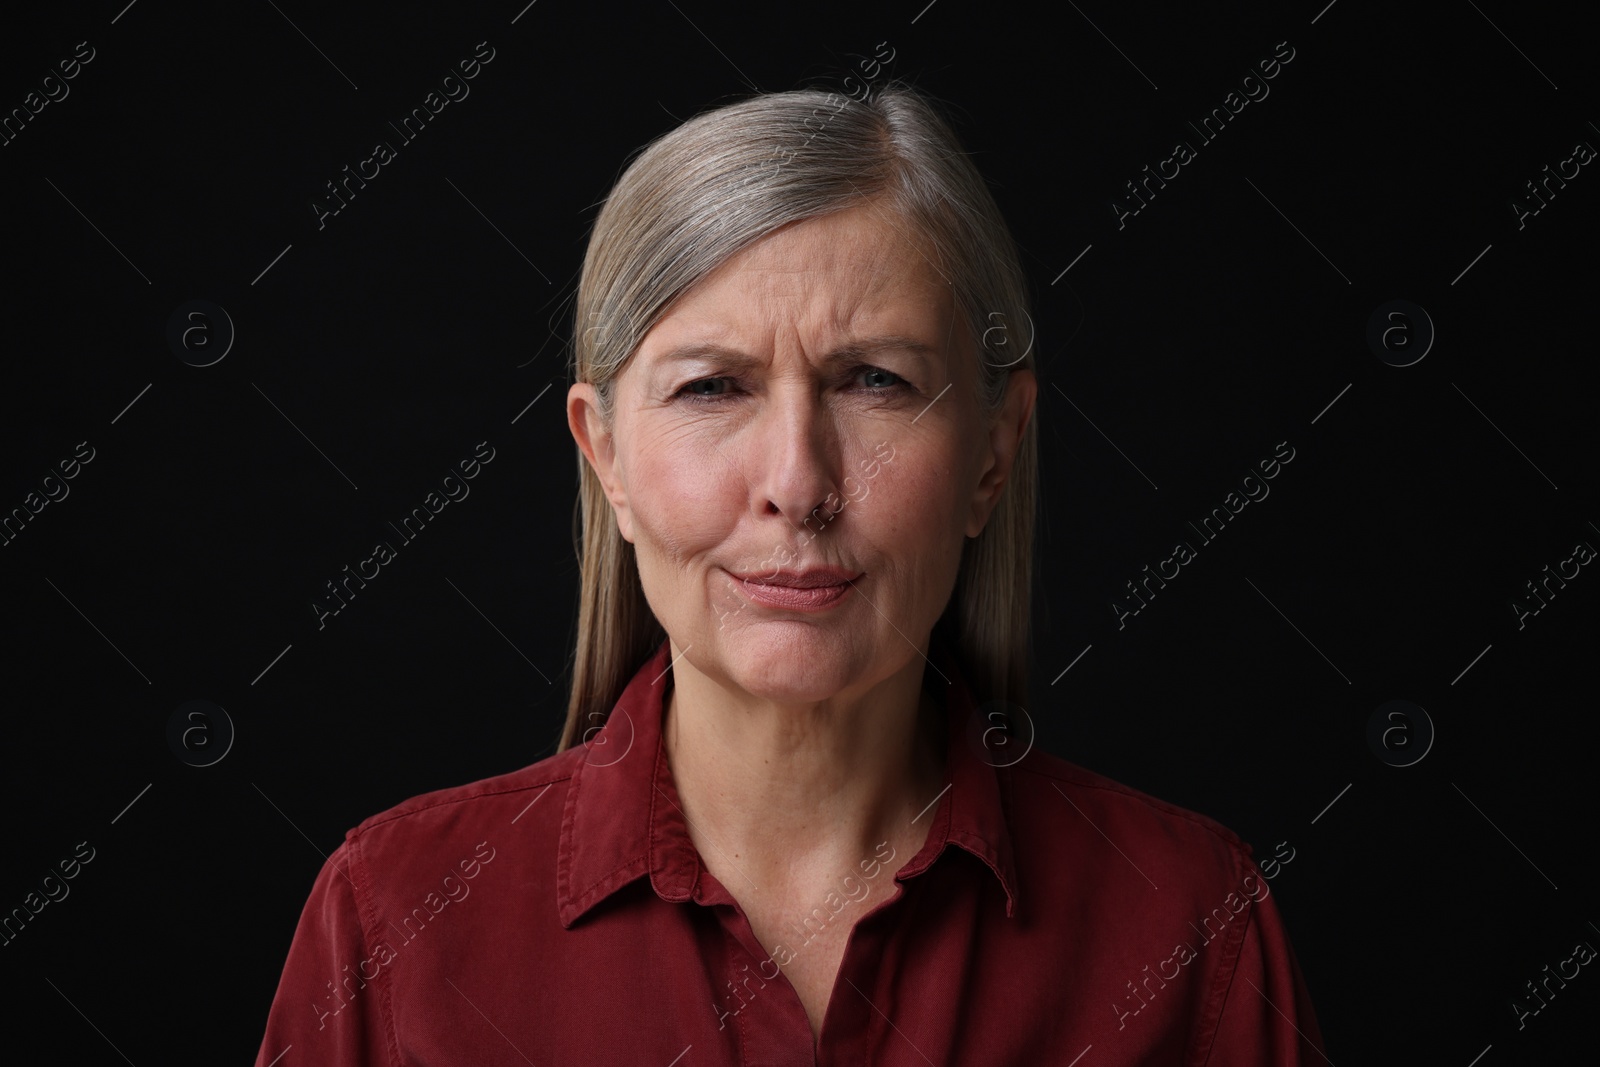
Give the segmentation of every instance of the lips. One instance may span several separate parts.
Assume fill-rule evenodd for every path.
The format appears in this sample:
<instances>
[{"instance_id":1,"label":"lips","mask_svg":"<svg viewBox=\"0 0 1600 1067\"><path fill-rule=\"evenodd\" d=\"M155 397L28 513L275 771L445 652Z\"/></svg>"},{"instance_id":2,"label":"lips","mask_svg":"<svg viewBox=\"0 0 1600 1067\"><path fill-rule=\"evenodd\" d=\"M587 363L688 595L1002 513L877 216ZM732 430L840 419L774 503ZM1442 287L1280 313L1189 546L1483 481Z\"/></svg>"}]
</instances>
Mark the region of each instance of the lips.
<instances>
[{"instance_id":1,"label":"lips","mask_svg":"<svg viewBox=\"0 0 1600 1067\"><path fill-rule=\"evenodd\" d=\"M757 572L748 574L733 572L735 577L750 584L798 589L814 589L845 585L861 577L862 572L853 572L840 568L820 567L801 570L781 570L771 574Z\"/></svg>"},{"instance_id":2,"label":"lips","mask_svg":"<svg viewBox=\"0 0 1600 1067\"><path fill-rule=\"evenodd\" d=\"M852 599L855 593L855 584L865 573L832 566L810 567L748 573L728 572L749 603L758 607L782 612L817 613L828 612Z\"/></svg>"}]
</instances>

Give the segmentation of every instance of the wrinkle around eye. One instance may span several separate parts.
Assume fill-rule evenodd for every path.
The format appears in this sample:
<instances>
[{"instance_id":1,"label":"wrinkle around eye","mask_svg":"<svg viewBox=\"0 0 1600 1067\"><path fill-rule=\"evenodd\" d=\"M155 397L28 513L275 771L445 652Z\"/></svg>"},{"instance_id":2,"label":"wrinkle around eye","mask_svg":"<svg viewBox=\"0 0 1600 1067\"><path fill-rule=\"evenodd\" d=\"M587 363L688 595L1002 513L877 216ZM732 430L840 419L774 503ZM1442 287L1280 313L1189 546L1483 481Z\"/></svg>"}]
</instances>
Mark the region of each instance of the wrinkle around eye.
<instances>
[{"instance_id":1,"label":"wrinkle around eye","mask_svg":"<svg viewBox=\"0 0 1600 1067\"><path fill-rule=\"evenodd\" d=\"M908 378L885 368L865 365L852 369L849 379L853 382L866 374L888 375L893 381L882 387L864 387L853 391L869 396L890 399L914 395L917 391L915 386ZM716 393L701 393L693 391L693 387L706 382L726 382L736 384L738 380L731 376L709 376L688 381L668 398L673 401L686 400L692 405L710 405L729 399L739 394L731 391Z\"/></svg>"}]
</instances>

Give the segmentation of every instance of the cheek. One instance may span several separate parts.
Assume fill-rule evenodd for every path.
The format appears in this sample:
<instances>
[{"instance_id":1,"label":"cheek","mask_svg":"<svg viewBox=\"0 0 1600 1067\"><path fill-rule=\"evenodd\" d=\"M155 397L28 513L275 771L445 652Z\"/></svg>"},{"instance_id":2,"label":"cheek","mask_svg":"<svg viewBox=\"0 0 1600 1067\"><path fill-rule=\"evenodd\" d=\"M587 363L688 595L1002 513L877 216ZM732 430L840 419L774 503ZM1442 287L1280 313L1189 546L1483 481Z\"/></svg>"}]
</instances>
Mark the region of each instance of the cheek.
<instances>
[{"instance_id":1,"label":"cheek","mask_svg":"<svg viewBox=\"0 0 1600 1067\"><path fill-rule=\"evenodd\" d=\"M942 609L958 572L964 540L964 516L957 482L966 475L949 454L949 448L933 448L904 438L896 440L894 456L869 483L870 494L859 503L852 503L845 509L844 520L848 525L854 510L855 532L872 546L887 597L899 607L882 606L892 615L910 612L921 626L924 616Z\"/></svg>"},{"instance_id":2,"label":"cheek","mask_svg":"<svg viewBox=\"0 0 1600 1067\"><path fill-rule=\"evenodd\" d=\"M870 523L878 534L893 539L884 543L914 546L917 554L921 555L953 538L951 531L959 529L960 497L959 483L965 474L957 462L942 449L932 449L901 441L897 442L892 461L882 464L876 478L857 477L865 487L868 496L858 504L852 503L866 521L870 512Z\"/></svg>"},{"instance_id":3,"label":"cheek","mask_svg":"<svg viewBox=\"0 0 1600 1067\"><path fill-rule=\"evenodd\" d=\"M672 557L684 557L721 540L736 519L745 497L744 480L716 450L706 447L689 433L664 433L641 438L625 466L628 501L635 519L636 539Z\"/></svg>"}]
</instances>

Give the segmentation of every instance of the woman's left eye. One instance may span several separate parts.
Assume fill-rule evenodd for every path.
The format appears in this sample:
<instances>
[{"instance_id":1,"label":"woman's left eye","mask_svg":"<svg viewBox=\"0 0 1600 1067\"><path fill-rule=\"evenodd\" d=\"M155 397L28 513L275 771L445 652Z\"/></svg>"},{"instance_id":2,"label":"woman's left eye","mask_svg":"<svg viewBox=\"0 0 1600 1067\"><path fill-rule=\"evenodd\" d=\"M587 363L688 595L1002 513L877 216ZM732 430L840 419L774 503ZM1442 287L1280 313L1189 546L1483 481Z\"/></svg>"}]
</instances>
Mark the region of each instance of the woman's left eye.
<instances>
[{"instance_id":1,"label":"woman's left eye","mask_svg":"<svg viewBox=\"0 0 1600 1067\"><path fill-rule=\"evenodd\" d=\"M885 384L891 387L910 384L903 379L889 371L874 367L861 367L856 372L871 375L880 375L893 380ZM876 392L888 391L888 389L872 389Z\"/></svg>"},{"instance_id":2,"label":"woman's left eye","mask_svg":"<svg viewBox=\"0 0 1600 1067\"><path fill-rule=\"evenodd\" d=\"M867 386L866 391L874 393L889 393L901 391L910 387L910 383L894 373L877 367L861 366L853 369L852 375L858 379L864 376L878 376L879 384ZM727 392L708 393L699 391L699 387L718 382L733 384L734 379L726 377L710 377L688 382L676 395L697 402L710 402L719 400L729 395Z\"/></svg>"},{"instance_id":3,"label":"woman's left eye","mask_svg":"<svg viewBox=\"0 0 1600 1067\"><path fill-rule=\"evenodd\" d=\"M696 387L704 384L730 381L725 378L707 378L694 381L687 384L678 391L677 396L695 400L707 400L719 398L721 394L707 394L696 391Z\"/></svg>"}]
</instances>

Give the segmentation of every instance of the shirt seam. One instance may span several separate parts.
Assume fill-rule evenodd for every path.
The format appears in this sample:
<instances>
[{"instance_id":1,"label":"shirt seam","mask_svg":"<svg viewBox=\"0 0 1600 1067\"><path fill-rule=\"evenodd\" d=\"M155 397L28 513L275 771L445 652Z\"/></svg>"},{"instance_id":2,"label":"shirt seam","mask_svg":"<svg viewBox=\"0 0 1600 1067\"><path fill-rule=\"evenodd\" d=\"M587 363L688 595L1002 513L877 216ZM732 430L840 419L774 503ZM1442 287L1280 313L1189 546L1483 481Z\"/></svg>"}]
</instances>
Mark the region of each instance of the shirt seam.
<instances>
[{"instance_id":1,"label":"shirt seam","mask_svg":"<svg viewBox=\"0 0 1600 1067\"><path fill-rule=\"evenodd\" d=\"M1168 815L1179 818L1192 825L1205 830L1229 846L1232 851L1250 853L1250 846L1232 830L1208 816L1142 793L1130 787L1114 782L1105 783L1086 781L1078 777L1053 774L1042 768L1021 768L1017 769L1056 781L1064 782L1082 788L1114 794Z\"/></svg>"},{"instance_id":2,"label":"shirt seam","mask_svg":"<svg viewBox=\"0 0 1600 1067\"><path fill-rule=\"evenodd\" d=\"M615 867L581 889L575 888L573 881L574 856L577 846L575 831L581 788L581 766L565 778L572 782L564 803L557 868L557 889L558 915L565 910L571 910L573 924L582 917L590 908L620 887L615 881L618 874L643 863L643 868L630 876L626 881L631 881L650 870L649 856L625 858ZM611 883L611 888L602 892L601 887Z\"/></svg>"},{"instance_id":3,"label":"shirt seam","mask_svg":"<svg viewBox=\"0 0 1600 1067\"><path fill-rule=\"evenodd\" d=\"M575 910L574 922L601 900L609 897L626 885L649 873L648 864L624 880L602 891L601 887L614 880L618 874L640 864L642 860L636 858L627 861L599 879L575 897L568 893L568 899ZM681 903L675 900L670 903Z\"/></svg>"},{"instance_id":4,"label":"shirt seam","mask_svg":"<svg viewBox=\"0 0 1600 1067\"><path fill-rule=\"evenodd\" d=\"M348 838L351 861L352 882L359 921L368 945L377 943L378 926L375 903L371 895L371 872L364 858L360 832L352 832ZM391 983L374 981L379 999L379 1023L383 1033L391 1064L401 1064L397 1031L390 991Z\"/></svg>"},{"instance_id":5,"label":"shirt seam","mask_svg":"<svg viewBox=\"0 0 1600 1067\"><path fill-rule=\"evenodd\" d=\"M903 942L909 931L915 929L926 897L926 886L913 886L903 883L899 901L900 912L891 925L880 920L880 924L888 927L879 943L878 961L892 947L903 950ZM874 1002L869 1001L869 1042L865 1049L869 1054L879 1051L890 1041L889 1016L884 1012L878 1010ZM891 974L889 987L896 992L900 992L900 986ZM880 968L874 968L874 979L878 980Z\"/></svg>"},{"instance_id":6,"label":"shirt seam","mask_svg":"<svg viewBox=\"0 0 1600 1067\"><path fill-rule=\"evenodd\" d=\"M546 780L536 781L527 785L512 786L475 793L467 796L444 798L420 806L374 816L358 825L353 832L366 833L380 826L415 815L419 815L437 808L498 796L527 791L560 782L575 779L575 773L569 772Z\"/></svg>"},{"instance_id":7,"label":"shirt seam","mask_svg":"<svg viewBox=\"0 0 1600 1067\"><path fill-rule=\"evenodd\" d=\"M952 828L945 843L960 846L970 855L981 862L985 869L989 870L999 884L1003 893L1009 890L1002 871L998 852L990 841L980 834L958 828ZM918 877L932 868L931 862L929 867L918 873Z\"/></svg>"},{"instance_id":8,"label":"shirt seam","mask_svg":"<svg viewBox=\"0 0 1600 1067\"><path fill-rule=\"evenodd\" d=\"M749 1022L744 1017L744 1007L734 1013L739 1062L742 1067L750 1063L750 1041ZM724 962L728 975L734 974L734 948L738 940L730 934L725 925L719 925L724 943Z\"/></svg>"},{"instance_id":9,"label":"shirt seam","mask_svg":"<svg viewBox=\"0 0 1600 1067\"><path fill-rule=\"evenodd\" d=\"M670 800L660 788L660 779L666 758L663 744L659 743L649 768L651 789L647 814L646 854L643 858L652 883L652 889L659 894L660 888L656 882L658 863L658 845L662 839L658 836L659 830L658 822L659 804L662 799ZM695 874L688 888L687 895L680 899L665 897L673 904L693 900L695 887L699 879L699 865L697 861ZM623 868L638 860L634 859L623 863ZM677 886L671 888L676 892Z\"/></svg>"},{"instance_id":10,"label":"shirt seam","mask_svg":"<svg viewBox=\"0 0 1600 1067\"><path fill-rule=\"evenodd\" d=\"M572 868L574 861L573 854L576 848L573 837L577 816L579 795L581 788L581 773L586 764L580 764L569 777L570 784L563 801L563 812L558 842L556 886L558 917L564 924L570 923L565 914L569 907L574 913L571 921L575 922L585 907L580 899L574 899L571 888Z\"/></svg>"},{"instance_id":11,"label":"shirt seam","mask_svg":"<svg viewBox=\"0 0 1600 1067\"><path fill-rule=\"evenodd\" d=\"M1008 918L1019 917L1023 907L1022 894L1017 872L1016 851L1013 832L1014 822L1014 777L1008 768L1002 771L997 768L994 776L999 798L1006 851L1002 864L1003 870L999 872L1003 888L1008 894Z\"/></svg>"},{"instance_id":12,"label":"shirt seam","mask_svg":"<svg viewBox=\"0 0 1600 1067\"><path fill-rule=\"evenodd\" d=\"M1226 955L1212 981L1212 989L1201 1009L1197 1028L1186 1061L1201 1067L1208 1067L1213 1053L1222 1015L1229 1000L1250 928L1256 919L1259 903L1252 900L1244 916L1244 922L1237 924L1237 932L1225 947ZM1236 877L1240 872L1242 855L1235 850L1234 855Z\"/></svg>"}]
</instances>

